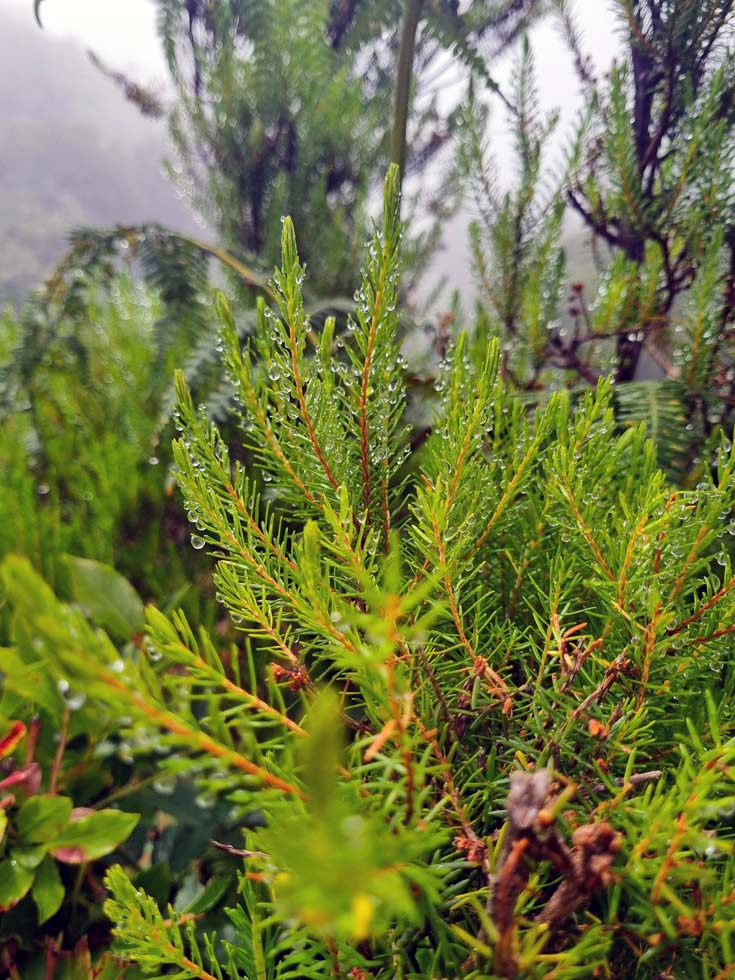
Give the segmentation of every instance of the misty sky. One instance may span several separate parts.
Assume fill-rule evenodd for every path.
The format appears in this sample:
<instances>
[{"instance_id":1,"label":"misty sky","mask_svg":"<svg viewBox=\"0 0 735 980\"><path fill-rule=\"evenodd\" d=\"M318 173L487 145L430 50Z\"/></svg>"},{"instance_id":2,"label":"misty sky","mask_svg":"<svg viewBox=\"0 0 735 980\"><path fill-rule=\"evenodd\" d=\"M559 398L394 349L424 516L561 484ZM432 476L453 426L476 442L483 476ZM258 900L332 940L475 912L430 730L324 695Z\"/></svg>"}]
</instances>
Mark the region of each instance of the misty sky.
<instances>
[{"instance_id":1,"label":"misty sky","mask_svg":"<svg viewBox=\"0 0 735 980\"><path fill-rule=\"evenodd\" d=\"M73 38L95 51L110 66L130 73L144 83L164 82L166 71L155 27L155 3L151 0L42 0L41 9L44 28L50 35ZM559 107L562 116L557 138L561 144L580 105L577 83L565 45L555 24L550 20L540 24L531 34L539 78L542 107L547 110ZM612 10L616 0L576 0L576 16L584 37L585 49L592 54L597 70L604 71L615 54L618 42ZM493 144L500 157L507 146L502 121L498 119L497 110L493 122ZM18 9L32 21L32 0L0 0ZM493 73L502 82L506 80L511 67L511 59L505 59L504 63L494 66Z\"/></svg>"},{"instance_id":2,"label":"misty sky","mask_svg":"<svg viewBox=\"0 0 735 980\"><path fill-rule=\"evenodd\" d=\"M41 11L45 29L51 34L76 38L120 69L140 72L149 76L163 76L165 72L160 48L155 29L155 6L152 0L43 0ZM532 32L544 103L565 106L576 102L576 86L563 45L554 26L547 22ZM576 0L577 17L583 31L588 50L594 53L598 68L607 65L614 54L617 46L614 21L611 9L615 0ZM13 6L25 8L28 17L32 19L32 0L0 0Z\"/></svg>"},{"instance_id":3,"label":"misty sky","mask_svg":"<svg viewBox=\"0 0 735 980\"><path fill-rule=\"evenodd\" d=\"M122 70L139 71L164 76L164 64L155 29L155 8L151 0L43 0L40 11L44 27L51 35L76 38L85 46L91 48ZM0 0L4 4L26 10L29 21L33 21L33 0Z\"/></svg>"},{"instance_id":4,"label":"misty sky","mask_svg":"<svg viewBox=\"0 0 735 980\"><path fill-rule=\"evenodd\" d=\"M41 12L45 30L52 36L73 38L84 46L93 49L110 66L127 72L146 83L164 82L166 72L155 27L155 4L150 0L42 0ZM563 145L580 105L578 87L567 50L557 28L550 20L536 27L531 36L537 67L542 107L546 109L559 108L561 115L557 143ZM576 0L576 16L584 36L584 49L591 54L598 73L605 71L618 49L616 23L612 11L616 0ZM450 223L446 236L448 246L440 263L451 281L462 290L472 293L468 251L466 247L466 219L461 216ZM491 142L501 176L512 169L503 167L503 160L509 147L502 111L499 107L493 110ZM4 4L17 8L20 15L33 21L32 0L0 0ZM501 83L506 81L511 67L510 58L494 67L493 72Z\"/></svg>"}]
</instances>

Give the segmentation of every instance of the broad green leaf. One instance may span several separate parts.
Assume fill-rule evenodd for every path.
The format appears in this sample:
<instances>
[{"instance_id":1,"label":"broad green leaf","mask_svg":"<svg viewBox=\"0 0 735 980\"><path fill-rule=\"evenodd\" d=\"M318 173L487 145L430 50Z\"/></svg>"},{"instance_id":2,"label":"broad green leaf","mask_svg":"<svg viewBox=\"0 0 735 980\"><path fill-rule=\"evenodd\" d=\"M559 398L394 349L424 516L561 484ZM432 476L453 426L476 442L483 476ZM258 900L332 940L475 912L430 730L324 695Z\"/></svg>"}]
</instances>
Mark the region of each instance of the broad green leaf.
<instances>
[{"instance_id":1,"label":"broad green leaf","mask_svg":"<svg viewBox=\"0 0 735 980\"><path fill-rule=\"evenodd\" d=\"M20 698L22 702L43 708L54 718L60 718L64 703L48 671L43 668L41 659L32 646L33 637L29 636L24 624L16 621L15 626L15 639L19 648L0 648L0 656L4 677L4 685L7 691L11 691Z\"/></svg>"},{"instance_id":2,"label":"broad green leaf","mask_svg":"<svg viewBox=\"0 0 735 980\"><path fill-rule=\"evenodd\" d=\"M109 566L93 560L67 555L65 559L69 570L74 597L96 624L107 629L118 639L127 639L144 628L144 605L138 594L126 579Z\"/></svg>"},{"instance_id":3,"label":"broad green leaf","mask_svg":"<svg viewBox=\"0 0 735 980\"><path fill-rule=\"evenodd\" d=\"M7 815L4 809L0 809L0 844L4 840L5 834L7 827L8 820Z\"/></svg>"},{"instance_id":4,"label":"broad green leaf","mask_svg":"<svg viewBox=\"0 0 735 980\"><path fill-rule=\"evenodd\" d=\"M24 867L20 864L11 852L8 858L0 862L0 912L7 911L20 901L30 889L34 879L34 871Z\"/></svg>"},{"instance_id":5,"label":"broad green leaf","mask_svg":"<svg viewBox=\"0 0 735 980\"><path fill-rule=\"evenodd\" d=\"M209 910L217 904L227 891L231 883L230 877L214 877L200 894L183 909L183 912L191 914L200 914Z\"/></svg>"},{"instance_id":6,"label":"broad green leaf","mask_svg":"<svg viewBox=\"0 0 735 980\"><path fill-rule=\"evenodd\" d=\"M29 846L21 846L14 848L12 855L19 865L30 870L35 870L45 858L48 848L45 844Z\"/></svg>"},{"instance_id":7,"label":"broad green leaf","mask_svg":"<svg viewBox=\"0 0 735 980\"><path fill-rule=\"evenodd\" d=\"M28 843L54 842L69 822L72 810L72 800L66 797L46 795L38 795L27 800L20 809L17 819L17 828L21 840Z\"/></svg>"},{"instance_id":8,"label":"broad green leaf","mask_svg":"<svg viewBox=\"0 0 735 980\"><path fill-rule=\"evenodd\" d=\"M61 905L64 897L64 888L56 862L48 855L38 868L31 892L32 897L38 909L38 923L42 924L57 912Z\"/></svg>"},{"instance_id":9,"label":"broad green leaf","mask_svg":"<svg viewBox=\"0 0 735 980\"><path fill-rule=\"evenodd\" d=\"M54 843L51 852L57 859L65 863L78 864L93 860L110 853L129 836L139 819L138 815L110 809L91 813L73 821L59 836Z\"/></svg>"}]
</instances>

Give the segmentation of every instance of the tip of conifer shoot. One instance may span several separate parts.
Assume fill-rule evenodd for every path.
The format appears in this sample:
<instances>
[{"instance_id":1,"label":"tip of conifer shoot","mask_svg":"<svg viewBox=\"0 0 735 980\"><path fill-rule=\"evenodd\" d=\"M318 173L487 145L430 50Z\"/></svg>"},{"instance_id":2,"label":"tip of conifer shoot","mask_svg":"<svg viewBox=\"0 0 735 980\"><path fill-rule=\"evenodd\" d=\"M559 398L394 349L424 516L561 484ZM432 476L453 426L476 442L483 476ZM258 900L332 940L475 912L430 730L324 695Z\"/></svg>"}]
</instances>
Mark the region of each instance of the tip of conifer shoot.
<instances>
[{"instance_id":1,"label":"tip of conifer shoot","mask_svg":"<svg viewBox=\"0 0 735 980\"><path fill-rule=\"evenodd\" d=\"M281 242L282 254L282 264L284 270L291 268L298 262L298 255L295 232L293 222L289 216L283 218Z\"/></svg>"},{"instance_id":2,"label":"tip of conifer shoot","mask_svg":"<svg viewBox=\"0 0 735 980\"><path fill-rule=\"evenodd\" d=\"M385 238L389 238L395 231L399 221L400 189L400 167L395 163L391 163L387 172L384 187L384 204L383 225Z\"/></svg>"},{"instance_id":3,"label":"tip of conifer shoot","mask_svg":"<svg viewBox=\"0 0 735 980\"><path fill-rule=\"evenodd\" d=\"M235 330L235 325L231 307L227 298L223 292L218 290L215 294L215 310L218 318L223 327Z\"/></svg>"},{"instance_id":4,"label":"tip of conifer shoot","mask_svg":"<svg viewBox=\"0 0 735 980\"><path fill-rule=\"evenodd\" d=\"M174 383L177 400L180 409L190 407L193 411L193 404L190 391L186 381L184 373L181 369L176 369L174 376Z\"/></svg>"}]
</instances>

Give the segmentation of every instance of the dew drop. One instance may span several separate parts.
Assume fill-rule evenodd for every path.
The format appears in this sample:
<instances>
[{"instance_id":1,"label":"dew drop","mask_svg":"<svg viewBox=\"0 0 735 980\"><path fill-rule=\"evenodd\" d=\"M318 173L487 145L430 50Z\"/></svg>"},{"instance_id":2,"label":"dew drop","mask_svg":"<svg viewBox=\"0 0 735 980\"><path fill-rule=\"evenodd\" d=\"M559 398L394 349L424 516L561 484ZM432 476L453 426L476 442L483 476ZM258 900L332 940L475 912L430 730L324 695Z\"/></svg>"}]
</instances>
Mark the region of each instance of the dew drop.
<instances>
[{"instance_id":1,"label":"dew drop","mask_svg":"<svg viewBox=\"0 0 735 980\"><path fill-rule=\"evenodd\" d=\"M153 663L159 662L162 659L163 655L152 642L148 641L144 647L145 652L149 661Z\"/></svg>"},{"instance_id":2,"label":"dew drop","mask_svg":"<svg viewBox=\"0 0 735 980\"><path fill-rule=\"evenodd\" d=\"M196 796L194 802L199 809L206 810L212 809L216 804L216 795L210 792L203 792Z\"/></svg>"},{"instance_id":3,"label":"dew drop","mask_svg":"<svg viewBox=\"0 0 735 980\"><path fill-rule=\"evenodd\" d=\"M67 707L71 711L79 710L84 704L86 700L86 694L81 691L76 692L72 690L69 682L65 679L60 679L56 685Z\"/></svg>"},{"instance_id":4,"label":"dew drop","mask_svg":"<svg viewBox=\"0 0 735 980\"><path fill-rule=\"evenodd\" d=\"M172 773L168 773L164 772L157 776L152 785L154 790L161 795L171 795L174 791L176 787L176 776Z\"/></svg>"}]
</instances>

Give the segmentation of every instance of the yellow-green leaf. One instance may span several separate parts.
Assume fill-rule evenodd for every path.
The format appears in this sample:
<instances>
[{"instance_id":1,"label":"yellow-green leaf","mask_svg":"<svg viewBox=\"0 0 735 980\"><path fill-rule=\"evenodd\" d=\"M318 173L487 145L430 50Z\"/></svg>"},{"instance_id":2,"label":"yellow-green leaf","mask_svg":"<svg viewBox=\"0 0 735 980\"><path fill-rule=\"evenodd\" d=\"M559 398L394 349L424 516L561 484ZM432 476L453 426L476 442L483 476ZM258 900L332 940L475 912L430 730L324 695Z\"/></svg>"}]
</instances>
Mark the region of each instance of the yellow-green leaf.
<instances>
[{"instance_id":1,"label":"yellow-green leaf","mask_svg":"<svg viewBox=\"0 0 735 980\"><path fill-rule=\"evenodd\" d=\"M46 795L37 795L27 800L20 809L17 819L17 828L20 839L27 843L38 843L55 841L69 822L72 810L72 801L66 797Z\"/></svg>"},{"instance_id":2,"label":"yellow-green leaf","mask_svg":"<svg viewBox=\"0 0 735 980\"><path fill-rule=\"evenodd\" d=\"M29 891L34 879L34 871L24 867L18 862L11 852L9 857L0 862L0 912L7 911L19 902Z\"/></svg>"},{"instance_id":3,"label":"yellow-green leaf","mask_svg":"<svg viewBox=\"0 0 735 980\"><path fill-rule=\"evenodd\" d=\"M38 921L41 925L57 912L61 905L64 897L64 887L55 861L48 854L39 867L30 893L38 909Z\"/></svg>"},{"instance_id":4,"label":"yellow-green leaf","mask_svg":"<svg viewBox=\"0 0 735 980\"><path fill-rule=\"evenodd\" d=\"M139 820L138 815L110 809L91 813L72 821L66 829L59 835L50 851L59 860L65 863L79 864L96 859L110 853L129 836Z\"/></svg>"},{"instance_id":5,"label":"yellow-green leaf","mask_svg":"<svg viewBox=\"0 0 735 980\"><path fill-rule=\"evenodd\" d=\"M118 639L128 639L134 634L142 631L144 624L144 605L134 588L122 575L109 566L94 560L68 555L64 558L69 570L74 597L86 611L94 623L105 628Z\"/></svg>"}]
</instances>

